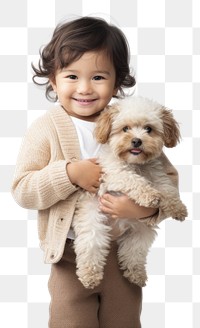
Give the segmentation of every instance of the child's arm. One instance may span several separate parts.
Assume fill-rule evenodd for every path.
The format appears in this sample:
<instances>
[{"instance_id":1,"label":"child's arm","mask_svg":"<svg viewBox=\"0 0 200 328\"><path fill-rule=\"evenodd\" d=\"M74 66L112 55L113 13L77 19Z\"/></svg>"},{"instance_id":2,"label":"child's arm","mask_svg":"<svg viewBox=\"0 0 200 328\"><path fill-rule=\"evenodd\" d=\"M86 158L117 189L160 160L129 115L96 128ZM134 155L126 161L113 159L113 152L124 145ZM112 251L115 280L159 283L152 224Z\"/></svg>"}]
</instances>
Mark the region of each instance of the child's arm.
<instances>
[{"instance_id":1,"label":"child's arm","mask_svg":"<svg viewBox=\"0 0 200 328\"><path fill-rule=\"evenodd\" d=\"M94 160L82 161L72 164L69 159L63 159L62 151L61 151L54 128L51 121L48 117L44 116L35 121L28 130L22 144L18 157L16 165L15 173L12 185L12 194L18 204L25 208L41 210L46 209L60 201L66 199L72 194L79 189L78 185L86 189L90 190L91 186L99 187L100 167L94 163ZM67 168L71 168L75 165L77 170L77 172L80 176L80 181L79 184L76 175L68 176L67 172ZM86 175L89 180L88 171L91 175L91 179L85 185Z\"/></svg>"},{"instance_id":2,"label":"child's arm","mask_svg":"<svg viewBox=\"0 0 200 328\"><path fill-rule=\"evenodd\" d=\"M164 218L160 210L153 208L147 208L139 206L125 195L119 196L115 196L108 194L104 194L100 200L100 209L105 213L109 215L112 219L119 218L139 219L153 216L158 217L159 221L162 221ZM177 171L165 155L163 152L160 158L162 162L164 169L166 173L171 179L175 187L178 189L178 173Z\"/></svg>"},{"instance_id":3,"label":"child's arm","mask_svg":"<svg viewBox=\"0 0 200 328\"><path fill-rule=\"evenodd\" d=\"M100 184L101 168L97 163L95 158L91 159L85 160L83 160L70 163L67 166L67 174L72 184L77 185L82 188L90 192L95 193L96 193L98 189Z\"/></svg>"},{"instance_id":4,"label":"child's arm","mask_svg":"<svg viewBox=\"0 0 200 328\"><path fill-rule=\"evenodd\" d=\"M16 165L14 178L12 184L12 194L18 204L25 208L35 209L40 210L48 208L58 202L67 198L76 191L78 190L78 187L72 184L66 172L66 165L70 162L70 158L64 159L54 124L48 114L46 114L35 121L28 130L23 140L19 153Z\"/></svg>"},{"instance_id":5,"label":"child's arm","mask_svg":"<svg viewBox=\"0 0 200 328\"><path fill-rule=\"evenodd\" d=\"M100 207L101 211L109 215L113 219L117 218L124 219L122 218L133 219L138 219L146 217L150 217L158 212L158 209L152 208L148 208L140 206L137 204L126 195L116 196L106 193L100 199L100 204L99 209Z\"/></svg>"},{"instance_id":6,"label":"child's arm","mask_svg":"<svg viewBox=\"0 0 200 328\"><path fill-rule=\"evenodd\" d=\"M41 149L34 149L31 145L28 151L26 140L25 143L22 147L16 164L16 168L11 190L14 198L19 205L25 208L41 210L46 209L58 202L65 199L78 189L78 188L71 183L67 176L66 171L67 160L60 160L49 162L48 152L44 151Z\"/></svg>"}]
</instances>

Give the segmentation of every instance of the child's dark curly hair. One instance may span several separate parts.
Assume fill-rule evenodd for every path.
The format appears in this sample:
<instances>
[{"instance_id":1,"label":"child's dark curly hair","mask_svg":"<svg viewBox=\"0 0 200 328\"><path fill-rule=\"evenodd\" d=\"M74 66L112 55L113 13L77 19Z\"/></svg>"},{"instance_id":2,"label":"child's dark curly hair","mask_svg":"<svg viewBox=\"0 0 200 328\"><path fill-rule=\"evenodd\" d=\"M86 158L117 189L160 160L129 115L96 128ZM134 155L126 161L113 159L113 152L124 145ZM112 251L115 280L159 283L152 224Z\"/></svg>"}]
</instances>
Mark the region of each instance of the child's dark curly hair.
<instances>
[{"instance_id":1,"label":"child's dark curly hair","mask_svg":"<svg viewBox=\"0 0 200 328\"><path fill-rule=\"evenodd\" d=\"M134 86L136 82L134 77L130 73L129 63L130 59L129 45L125 36L121 30L115 26L109 24L104 20L100 18L88 17L82 17L69 22L66 22L57 26L54 32L51 40L43 49L40 53L40 59L37 68L32 63L32 67L35 73L33 77L34 84L42 85L46 85L46 98L52 101L57 101L56 96L51 94L53 90L50 81L54 81L56 71L65 67L80 58L85 52L92 51L106 51L114 66L116 73L116 82L115 86L123 96L123 87L129 88ZM38 82L37 77L47 78L47 82Z\"/></svg>"}]
</instances>

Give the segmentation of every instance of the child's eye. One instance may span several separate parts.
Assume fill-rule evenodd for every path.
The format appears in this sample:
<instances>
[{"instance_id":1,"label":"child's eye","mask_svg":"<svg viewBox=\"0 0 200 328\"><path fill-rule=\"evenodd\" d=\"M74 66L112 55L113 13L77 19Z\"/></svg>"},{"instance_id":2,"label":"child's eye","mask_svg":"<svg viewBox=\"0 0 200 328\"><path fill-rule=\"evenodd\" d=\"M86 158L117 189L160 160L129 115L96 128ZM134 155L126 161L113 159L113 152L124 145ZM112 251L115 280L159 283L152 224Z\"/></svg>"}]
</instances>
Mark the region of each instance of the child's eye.
<instances>
[{"instance_id":1,"label":"child's eye","mask_svg":"<svg viewBox=\"0 0 200 328\"><path fill-rule=\"evenodd\" d=\"M77 78L77 76L72 74L73 75L70 75L66 76L66 78L74 80L78 79Z\"/></svg>"},{"instance_id":2,"label":"child's eye","mask_svg":"<svg viewBox=\"0 0 200 328\"><path fill-rule=\"evenodd\" d=\"M97 81L105 79L103 76L95 76L94 75L93 80Z\"/></svg>"},{"instance_id":3,"label":"child's eye","mask_svg":"<svg viewBox=\"0 0 200 328\"><path fill-rule=\"evenodd\" d=\"M145 129L148 134L151 133L152 129L151 127L147 126L144 128L144 131Z\"/></svg>"}]
</instances>

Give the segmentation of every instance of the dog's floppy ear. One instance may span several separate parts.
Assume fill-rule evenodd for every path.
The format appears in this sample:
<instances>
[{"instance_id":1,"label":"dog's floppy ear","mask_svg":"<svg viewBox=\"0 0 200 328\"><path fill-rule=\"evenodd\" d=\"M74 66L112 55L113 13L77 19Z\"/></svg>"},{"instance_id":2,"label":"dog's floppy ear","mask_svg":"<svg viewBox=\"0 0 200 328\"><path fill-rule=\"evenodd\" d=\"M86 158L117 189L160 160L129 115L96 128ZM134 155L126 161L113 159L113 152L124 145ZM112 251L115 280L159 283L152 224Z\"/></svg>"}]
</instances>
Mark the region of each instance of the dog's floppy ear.
<instances>
[{"instance_id":1,"label":"dog's floppy ear","mask_svg":"<svg viewBox=\"0 0 200 328\"><path fill-rule=\"evenodd\" d=\"M118 113L119 110L117 105L115 103L114 105L110 105L105 108L101 113L96 122L96 127L94 131L94 135L96 139L99 143L104 144L108 141L111 130L112 124L113 119L116 113Z\"/></svg>"},{"instance_id":2,"label":"dog's floppy ear","mask_svg":"<svg viewBox=\"0 0 200 328\"><path fill-rule=\"evenodd\" d=\"M180 140L181 136L178 122L175 120L171 110L168 109L164 107L162 107L161 113L163 122L164 132L164 142L166 147L170 148L175 147Z\"/></svg>"}]
</instances>

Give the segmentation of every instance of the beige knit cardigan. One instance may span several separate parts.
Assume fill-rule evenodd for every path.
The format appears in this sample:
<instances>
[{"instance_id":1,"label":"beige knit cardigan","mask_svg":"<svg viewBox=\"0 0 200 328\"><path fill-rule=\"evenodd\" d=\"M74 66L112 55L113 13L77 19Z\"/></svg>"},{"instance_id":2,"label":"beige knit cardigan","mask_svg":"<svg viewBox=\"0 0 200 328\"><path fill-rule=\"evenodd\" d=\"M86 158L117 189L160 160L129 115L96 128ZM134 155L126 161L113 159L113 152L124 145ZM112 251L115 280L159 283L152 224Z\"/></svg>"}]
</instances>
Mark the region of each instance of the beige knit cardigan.
<instances>
[{"instance_id":1,"label":"beige knit cardigan","mask_svg":"<svg viewBox=\"0 0 200 328\"><path fill-rule=\"evenodd\" d=\"M71 225L76 202L81 191L69 181L66 171L66 166L69 162L80 159L80 148L75 128L70 117L62 107L57 106L47 112L33 123L24 137L17 161L15 173L12 186L12 193L17 203L21 206L25 208L38 210L38 231L41 247L44 251L44 263L56 263L61 259L64 249L69 229ZM176 169L173 167L164 154L162 156L163 163L167 173L174 179L174 182L177 186L178 177Z\"/></svg>"}]
</instances>

